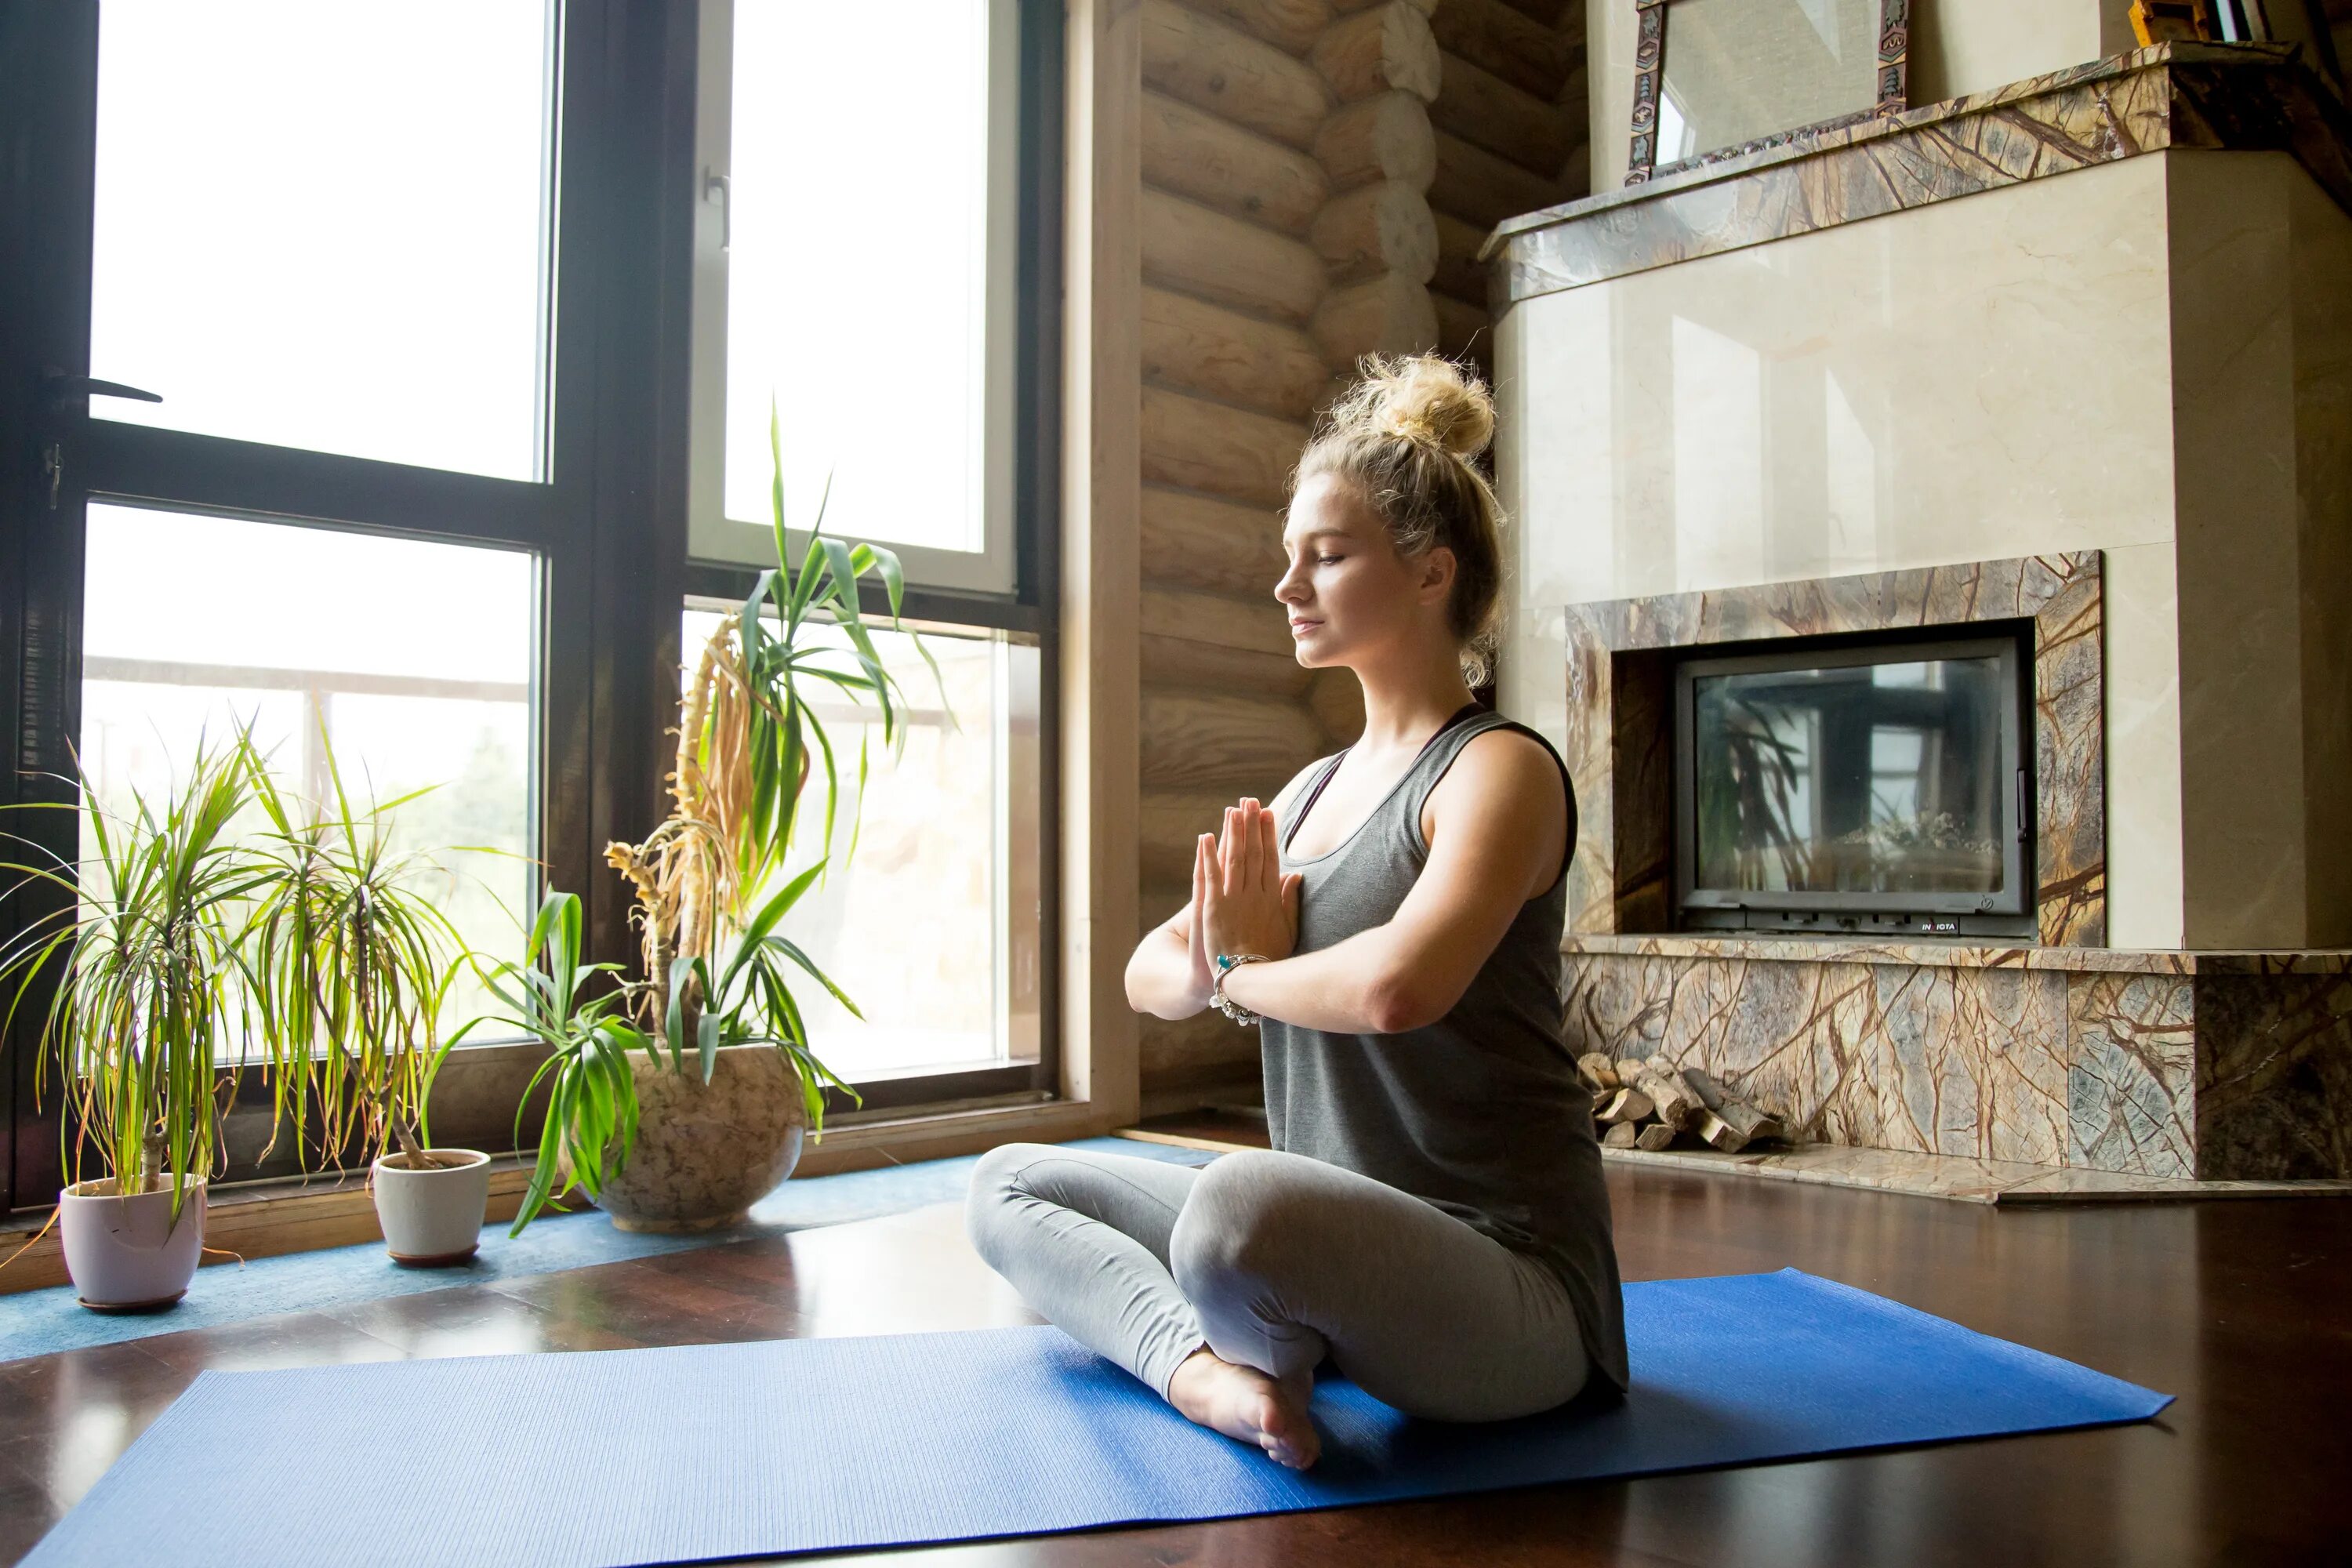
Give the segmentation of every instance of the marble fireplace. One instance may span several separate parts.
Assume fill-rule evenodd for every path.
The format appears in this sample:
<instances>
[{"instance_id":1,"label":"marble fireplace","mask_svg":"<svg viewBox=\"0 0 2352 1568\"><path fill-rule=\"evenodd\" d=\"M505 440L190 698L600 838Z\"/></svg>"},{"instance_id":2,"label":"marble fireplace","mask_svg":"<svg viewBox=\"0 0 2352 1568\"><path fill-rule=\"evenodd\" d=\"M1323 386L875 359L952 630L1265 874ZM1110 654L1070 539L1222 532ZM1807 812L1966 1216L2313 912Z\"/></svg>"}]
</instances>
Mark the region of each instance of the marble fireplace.
<instances>
[{"instance_id":1,"label":"marble fireplace","mask_svg":"<svg viewBox=\"0 0 2352 1568\"><path fill-rule=\"evenodd\" d=\"M1703 1066L1819 1142L2168 1178L2352 1178L2352 120L2334 88L2283 47L2172 46L2107 58L1513 220L1489 243L1505 437L1497 457L1515 553L1503 703L1554 737L1575 774L1581 816L1565 949L1570 1048ZM1983 634L2017 635L2030 668L2027 911L1996 936L1701 929L1676 897L1675 668L1715 650L1869 634Z\"/></svg>"}]
</instances>

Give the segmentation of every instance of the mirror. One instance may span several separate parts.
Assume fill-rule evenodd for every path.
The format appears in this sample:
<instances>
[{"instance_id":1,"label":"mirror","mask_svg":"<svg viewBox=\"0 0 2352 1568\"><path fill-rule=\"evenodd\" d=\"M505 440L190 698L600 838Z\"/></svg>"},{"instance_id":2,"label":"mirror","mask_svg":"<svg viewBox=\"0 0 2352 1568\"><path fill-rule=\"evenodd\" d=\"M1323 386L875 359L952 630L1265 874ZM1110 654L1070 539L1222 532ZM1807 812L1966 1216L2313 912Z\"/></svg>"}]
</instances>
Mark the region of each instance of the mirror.
<instances>
[{"instance_id":1,"label":"mirror","mask_svg":"<svg viewBox=\"0 0 2352 1568\"><path fill-rule=\"evenodd\" d=\"M1907 0L1634 0L1639 14L1633 132L1627 184L1717 157L1783 142L1797 134L1906 108Z\"/></svg>"}]
</instances>

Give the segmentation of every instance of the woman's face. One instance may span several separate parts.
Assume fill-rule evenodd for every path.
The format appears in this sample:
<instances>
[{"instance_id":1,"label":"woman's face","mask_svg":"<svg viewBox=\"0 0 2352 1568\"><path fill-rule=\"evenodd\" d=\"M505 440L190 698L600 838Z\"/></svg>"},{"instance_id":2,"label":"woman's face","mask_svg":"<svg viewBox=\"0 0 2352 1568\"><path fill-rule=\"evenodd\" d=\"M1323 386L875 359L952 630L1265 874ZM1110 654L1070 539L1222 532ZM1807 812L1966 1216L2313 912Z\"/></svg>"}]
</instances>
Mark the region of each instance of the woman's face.
<instances>
[{"instance_id":1,"label":"woman's face","mask_svg":"<svg viewBox=\"0 0 2352 1568\"><path fill-rule=\"evenodd\" d=\"M1304 480L1289 505L1283 541L1288 563L1274 592L1287 609L1297 660L1305 667L1358 665L1368 654L1432 635L1444 636L1444 613L1453 569L1452 551L1438 547L1409 562L1400 557L1382 522L1352 485L1326 471Z\"/></svg>"}]
</instances>

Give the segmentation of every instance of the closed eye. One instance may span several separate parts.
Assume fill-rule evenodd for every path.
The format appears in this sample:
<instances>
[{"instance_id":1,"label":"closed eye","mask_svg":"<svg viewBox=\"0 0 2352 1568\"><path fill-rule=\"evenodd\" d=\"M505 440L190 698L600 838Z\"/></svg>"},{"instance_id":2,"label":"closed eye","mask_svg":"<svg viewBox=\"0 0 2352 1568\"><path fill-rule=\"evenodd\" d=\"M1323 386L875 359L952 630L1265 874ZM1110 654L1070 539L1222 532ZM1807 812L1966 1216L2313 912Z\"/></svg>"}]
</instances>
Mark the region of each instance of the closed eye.
<instances>
[{"instance_id":1,"label":"closed eye","mask_svg":"<svg viewBox=\"0 0 2352 1568\"><path fill-rule=\"evenodd\" d=\"M1335 554L1320 554L1316 558L1318 563L1332 563L1340 561L1344 557Z\"/></svg>"}]
</instances>

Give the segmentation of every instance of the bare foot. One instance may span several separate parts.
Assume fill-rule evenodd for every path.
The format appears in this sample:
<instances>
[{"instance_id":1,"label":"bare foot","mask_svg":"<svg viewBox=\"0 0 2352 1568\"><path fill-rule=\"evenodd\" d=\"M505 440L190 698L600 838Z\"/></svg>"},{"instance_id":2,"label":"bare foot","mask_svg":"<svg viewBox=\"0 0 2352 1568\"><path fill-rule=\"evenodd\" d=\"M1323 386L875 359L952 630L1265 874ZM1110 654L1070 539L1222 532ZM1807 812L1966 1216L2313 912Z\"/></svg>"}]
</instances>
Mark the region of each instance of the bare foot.
<instances>
[{"instance_id":1,"label":"bare foot","mask_svg":"<svg viewBox=\"0 0 2352 1568\"><path fill-rule=\"evenodd\" d=\"M1189 1419L1241 1441L1256 1444L1279 1463L1302 1471L1311 1466L1319 1455L1319 1438L1307 1412L1313 1382L1311 1370L1282 1381L1253 1367L1224 1362L1204 1345L1181 1364L1169 1384L1170 1402Z\"/></svg>"}]
</instances>

